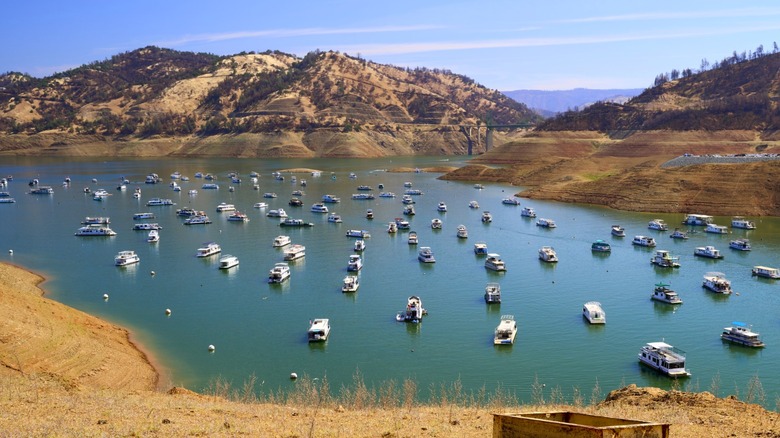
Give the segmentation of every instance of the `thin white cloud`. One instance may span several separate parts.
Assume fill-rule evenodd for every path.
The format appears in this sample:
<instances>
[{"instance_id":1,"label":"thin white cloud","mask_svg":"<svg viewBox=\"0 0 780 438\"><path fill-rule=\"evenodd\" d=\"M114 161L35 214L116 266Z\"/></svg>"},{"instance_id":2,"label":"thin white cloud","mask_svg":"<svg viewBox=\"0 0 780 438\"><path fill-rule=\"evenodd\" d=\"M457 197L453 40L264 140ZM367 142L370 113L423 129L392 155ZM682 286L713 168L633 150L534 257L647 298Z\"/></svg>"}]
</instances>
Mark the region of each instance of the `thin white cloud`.
<instances>
[{"instance_id":1,"label":"thin white cloud","mask_svg":"<svg viewBox=\"0 0 780 438\"><path fill-rule=\"evenodd\" d=\"M765 17L775 15L780 15L780 9L776 8L747 8L743 9L714 10L704 11L695 11L683 12L679 11L671 12L658 12L603 16L556 20L557 23L582 23L597 22L620 21L637 21L660 20L689 19L722 18L745 17Z\"/></svg>"},{"instance_id":2,"label":"thin white cloud","mask_svg":"<svg viewBox=\"0 0 780 438\"><path fill-rule=\"evenodd\" d=\"M162 47L176 47L194 43L206 43L240 39L259 38L284 38L306 36L329 35L365 34L374 33L403 32L438 29L442 26L428 25L411 25L409 26L386 26L354 28L311 28L289 29L277 29L254 31L231 32L206 34L186 35L174 40L162 41L153 44Z\"/></svg>"},{"instance_id":3,"label":"thin white cloud","mask_svg":"<svg viewBox=\"0 0 780 438\"><path fill-rule=\"evenodd\" d=\"M627 42L645 40L659 40L702 37L720 35L780 30L780 23L761 27L754 26L708 29L700 29L674 33L652 33L594 36L584 36L506 39L458 42L430 42L366 45L357 45L342 47L343 51L350 53L360 53L364 55L394 55L427 52L511 48L593 44Z\"/></svg>"}]
</instances>

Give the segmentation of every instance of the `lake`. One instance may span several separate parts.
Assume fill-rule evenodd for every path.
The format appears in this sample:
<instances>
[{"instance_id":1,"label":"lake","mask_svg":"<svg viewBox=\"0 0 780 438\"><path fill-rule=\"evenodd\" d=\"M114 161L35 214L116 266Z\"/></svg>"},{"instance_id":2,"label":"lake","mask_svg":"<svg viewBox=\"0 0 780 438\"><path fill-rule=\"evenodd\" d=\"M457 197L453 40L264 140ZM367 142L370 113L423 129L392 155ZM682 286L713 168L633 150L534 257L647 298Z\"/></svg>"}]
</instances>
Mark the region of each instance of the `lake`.
<instances>
[{"instance_id":1,"label":"lake","mask_svg":"<svg viewBox=\"0 0 780 438\"><path fill-rule=\"evenodd\" d=\"M732 229L728 235L705 234L702 228L679 225L685 215L621 212L599 207L521 199L520 207L501 204L519 188L488 183L479 191L472 183L437 180L438 173L392 173L389 168L462 165L466 158L404 157L365 160L171 159L83 160L4 157L0 162L0 176L14 175L7 189L18 202L0 205L0 258L46 275L48 297L126 327L154 356L170 383L202 392L219 377L237 386L255 374L260 392L291 388L290 372L317 378L327 377L333 389L350 384L358 371L370 387L391 380L414 379L424 400L431 388L459 380L466 391L505 389L530 402L535 381L570 397L575 387L587 397L597 382L602 394L626 384L671 388L673 381L639 365L636 355L645 343L662 340L686 351L691 378L682 381L680 388L745 396L750 378L759 377L769 404L779 395L780 378L775 371L780 359L780 320L777 315L780 282L750 276L752 265L780 266L780 219L756 217L757 230ZM267 284L268 271L282 259L282 252L270 244L281 233L307 248L305 258L291 263L291 279L282 284ZM369 231L357 293L340 292L355 239L345 236L349 228ZM718 335L735 320L752 324L768 345L764 350L754 350L722 342ZM648 235L679 259L680 269L659 268L649 263L655 249L631 245L634 235ZM74 233L86 216L108 216L117 236L109 238L75 237ZM220 244L224 253L239 257L240 265L227 271L217 269L218 257L195 258L196 250L210 240ZM514 315L520 329L513 346L493 346L493 333L503 315ZM147 231L133 231L133 213L153 212L162 228L158 244L146 243ZM395 321L410 295L418 295L429 313L419 325ZM700 287L707 271L722 271L733 284L734 295L716 295ZM472 248L481 241L506 261L507 272L489 272ZM329 318L333 329L326 343L308 343L306 332L312 318ZM650 300L655 283L667 282L685 302L676 307ZM697 228L688 240L669 239L670 232L648 230L648 220L662 218L672 227ZM325 204L343 217L343 224L327 222L327 215L309 211L326 193L342 198L339 204ZM588 325L581 313L586 301L600 301L608 317L605 326ZM205 211L214 223L187 227L174 212L183 206ZM420 238L417 247L407 244L407 232L386 233L388 223L398 216L408 220ZM314 223L310 228L279 227L279 219L265 216L272 208L284 208L291 217ZM404 217L401 199L406 181L424 193L414 197L416 215ZM224 201L250 216L250 222L231 222L215 208ZM540 217L553 219L558 227L549 230L520 215L522 206L532 206ZM121 250L135 250L141 263L125 268L114 267L114 256ZM488 282L501 283L502 304L486 305L482 296ZM694 257L694 247L713 245L726 256L721 261ZM34 178L54 188L54 195L30 195L28 182ZM536 257L541 246L553 246L561 261L551 265ZM728 249L730 239L747 236L754 246L748 253ZM273 178L272 172L294 168L319 169L322 175L282 173L284 181ZM219 190L204 190L196 172L215 174ZM418 263L417 249L431 246L437 261L433 264ZM359 184L373 187L374 200L352 200ZM592 254L590 244L600 238L613 246L610 254ZM189 177L177 193L169 185L173 171ZM144 203L154 197L171 198L177 205L147 207ZM302 208L287 205L295 189L304 191ZM96 202L84 188L108 190L110 197ZM611 237L611 224L622 224L628 237ZM147 173L160 174L161 184L143 184ZM468 239L456 238L456 226L462 224L468 228ZM441 230L430 229L433 217L444 222ZM125 191L116 190L122 177L131 181ZM257 190L250 181L250 171L259 172ZM378 198L380 191L396 192L397 198ZM492 223L480 221L484 210L492 212ZM236 172L243 182L232 184L228 173ZM715 217L717 224L730 225L730 217ZM440 201L448 205L447 213L436 211ZM143 192L140 200L131 196L137 186ZM258 202L269 202L268 209L252 208ZM263 198L265 192L277 192L277 199ZM364 216L369 207L375 213L372 221ZM468 208L471 200L479 202L479 209Z\"/></svg>"}]
</instances>

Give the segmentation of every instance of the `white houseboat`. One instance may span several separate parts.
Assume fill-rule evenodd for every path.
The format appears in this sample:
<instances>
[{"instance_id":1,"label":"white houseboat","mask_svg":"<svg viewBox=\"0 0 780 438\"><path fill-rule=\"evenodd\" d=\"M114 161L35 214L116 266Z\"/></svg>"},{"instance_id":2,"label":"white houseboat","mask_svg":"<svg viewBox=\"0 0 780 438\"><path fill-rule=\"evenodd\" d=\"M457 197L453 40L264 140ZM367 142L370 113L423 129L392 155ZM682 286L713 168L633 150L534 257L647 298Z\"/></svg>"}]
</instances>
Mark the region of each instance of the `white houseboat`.
<instances>
[{"instance_id":1,"label":"white houseboat","mask_svg":"<svg viewBox=\"0 0 780 438\"><path fill-rule=\"evenodd\" d=\"M421 299L417 296L410 296L407 301L407 305L405 310L400 312L396 315L396 320L400 322L409 322L418 323L422 321L423 316L427 314L427 311L422 306Z\"/></svg>"},{"instance_id":2,"label":"white houseboat","mask_svg":"<svg viewBox=\"0 0 780 438\"><path fill-rule=\"evenodd\" d=\"M307 337L309 342L323 342L327 340L329 335L330 329L329 319L325 318L319 318L311 321L310 326L307 332Z\"/></svg>"},{"instance_id":3,"label":"white houseboat","mask_svg":"<svg viewBox=\"0 0 780 438\"><path fill-rule=\"evenodd\" d=\"M505 262L502 260L500 255L496 253L491 253L487 255L485 262L485 268L490 270L499 271L506 271Z\"/></svg>"},{"instance_id":4,"label":"white houseboat","mask_svg":"<svg viewBox=\"0 0 780 438\"><path fill-rule=\"evenodd\" d=\"M715 259L720 259L724 256L713 246L707 245L709 246L696 247L694 251L694 255L697 256Z\"/></svg>"},{"instance_id":5,"label":"white houseboat","mask_svg":"<svg viewBox=\"0 0 780 438\"><path fill-rule=\"evenodd\" d=\"M208 257L220 253L221 249L220 245L214 242L209 242L204 244L201 248L197 248L196 257Z\"/></svg>"},{"instance_id":6,"label":"white houseboat","mask_svg":"<svg viewBox=\"0 0 780 438\"><path fill-rule=\"evenodd\" d=\"M713 222L713 217L708 215L694 214L688 214L681 224L687 225L700 226L705 226Z\"/></svg>"},{"instance_id":7,"label":"white houseboat","mask_svg":"<svg viewBox=\"0 0 780 438\"><path fill-rule=\"evenodd\" d=\"M478 242L474 244L474 253L477 255L487 255L488 253L488 248L486 243L484 242Z\"/></svg>"},{"instance_id":8,"label":"white houseboat","mask_svg":"<svg viewBox=\"0 0 780 438\"><path fill-rule=\"evenodd\" d=\"M291 240L290 236L282 235L278 235L280 236L275 237L272 244L273 247L283 247L290 244Z\"/></svg>"},{"instance_id":9,"label":"white houseboat","mask_svg":"<svg viewBox=\"0 0 780 438\"><path fill-rule=\"evenodd\" d=\"M589 301L584 304L582 312L584 318L591 324L606 324L606 315L599 302L595 301Z\"/></svg>"},{"instance_id":10,"label":"white houseboat","mask_svg":"<svg viewBox=\"0 0 780 438\"><path fill-rule=\"evenodd\" d=\"M668 230L668 226L663 219L652 219L648 224L648 229L662 231L666 231Z\"/></svg>"},{"instance_id":11,"label":"white houseboat","mask_svg":"<svg viewBox=\"0 0 780 438\"><path fill-rule=\"evenodd\" d=\"M750 242L748 239L736 239L731 241L730 240L729 246L730 248L742 251L748 251L752 250Z\"/></svg>"},{"instance_id":12,"label":"white houseboat","mask_svg":"<svg viewBox=\"0 0 780 438\"><path fill-rule=\"evenodd\" d=\"M642 347L638 355L638 358L640 362L670 377L686 377L690 376L690 372L685 368L685 353L681 350L674 347L664 342L651 342Z\"/></svg>"},{"instance_id":13,"label":"white houseboat","mask_svg":"<svg viewBox=\"0 0 780 438\"><path fill-rule=\"evenodd\" d=\"M527 206L522 208L521 212L521 216L526 217L533 218L537 216L537 215L535 211L532 207Z\"/></svg>"},{"instance_id":14,"label":"white houseboat","mask_svg":"<svg viewBox=\"0 0 780 438\"><path fill-rule=\"evenodd\" d=\"M751 330L751 328L746 323L734 321L736 322L732 322L732 326L724 328L721 334L721 339L730 342L754 348L763 348L765 345L761 339L759 334Z\"/></svg>"},{"instance_id":15,"label":"white houseboat","mask_svg":"<svg viewBox=\"0 0 780 438\"><path fill-rule=\"evenodd\" d=\"M549 246L544 246L539 249L538 254L538 258L544 262L553 263L558 262L558 258L556 253L553 247Z\"/></svg>"},{"instance_id":16,"label":"white houseboat","mask_svg":"<svg viewBox=\"0 0 780 438\"><path fill-rule=\"evenodd\" d=\"M655 255L650 259L651 263L657 266L661 267L665 267L680 268L679 257L672 257L668 250L656 250Z\"/></svg>"},{"instance_id":17,"label":"white houseboat","mask_svg":"<svg viewBox=\"0 0 780 438\"><path fill-rule=\"evenodd\" d=\"M715 293L726 294L732 294L731 282L725 278L725 274L718 272L708 272L704 274L703 279L702 287L703 287Z\"/></svg>"},{"instance_id":18,"label":"white houseboat","mask_svg":"<svg viewBox=\"0 0 780 438\"><path fill-rule=\"evenodd\" d=\"M107 226L99 224L91 224L93 225L88 225L78 228L74 234L77 236L115 236L117 233Z\"/></svg>"},{"instance_id":19,"label":"white houseboat","mask_svg":"<svg viewBox=\"0 0 780 438\"><path fill-rule=\"evenodd\" d=\"M625 230L622 226L618 225L612 225L611 229L611 233L613 236L620 237L625 237Z\"/></svg>"},{"instance_id":20,"label":"white houseboat","mask_svg":"<svg viewBox=\"0 0 780 438\"><path fill-rule=\"evenodd\" d=\"M220 257L219 262L219 269L229 269L239 265L239 259L235 256L227 254Z\"/></svg>"},{"instance_id":21,"label":"white houseboat","mask_svg":"<svg viewBox=\"0 0 780 438\"><path fill-rule=\"evenodd\" d=\"M283 260L288 261L292 261L306 257L305 256L305 246L300 244L295 244L284 250L283 255Z\"/></svg>"},{"instance_id":22,"label":"white houseboat","mask_svg":"<svg viewBox=\"0 0 780 438\"><path fill-rule=\"evenodd\" d=\"M356 292L359 287L359 277L350 275L349 275L344 278L342 288L342 293L347 293Z\"/></svg>"},{"instance_id":23,"label":"white houseboat","mask_svg":"<svg viewBox=\"0 0 780 438\"><path fill-rule=\"evenodd\" d=\"M682 301L677 292L669 288L669 284L665 284L660 282L655 285L655 287L650 299L657 301L670 304L682 304Z\"/></svg>"},{"instance_id":24,"label":"white houseboat","mask_svg":"<svg viewBox=\"0 0 780 438\"><path fill-rule=\"evenodd\" d=\"M442 226L443 224L441 220L437 218L435 218L431 220L431 228L434 229L442 229Z\"/></svg>"},{"instance_id":25,"label":"white houseboat","mask_svg":"<svg viewBox=\"0 0 780 438\"><path fill-rule=\"evenodd\" d=\"M457 226L457 230L456 234L458 238L464 238L464 239L468 237L468 233L467 229L465 225L462 224Z\"/></svg>"},{"instance_id":26,"label":"white houseboat","mask_svg":"<svg viewBox=\"0 0 780 438\"><path fill-rule=\"evenodd\" d=\"M731 221L731 226L734 228L738 228L751 230L757 228L754 222L747 219L741 216L734 216Z\"/></svg>"},{"instance_id":27,"label":"white houseboat","mask_svg":"<svg viewBox=\"0 0 780 438\"><path fill-rule=\"evenodd\" d=\"M497 303L501 303L501 289L499 283L492 282L487 284L485 288L484 299L487 304Z\"/></svg>"},{"instance_id":28,"label":"white houseboat","mask_svg":"<svg viewBox=\"0 0 780 438\"><path fill-rule=\"evenodd\" d=\"M557 226L554 220L545 218L539 218L536 223L537 226L545 228L554 228Z\"/></svg>"},{"instance_id":29,"label":"white houseboat","mask_svg":"<svg viewBox=\"0 0 780 438\"><path fill-rule=\"evenodd\" d=\"M780 269L771 267L761 266L754 266L752 269L752 275L766 278L775 279L780 278Z\"/></svg>"},{"instance_id":30,"label":"white houseboat","mask_svg":"<svg viewBox=\"0 0 780 438\"><path fill-rule=\"evenodd\" d=\"M705 232L709 233L718 234L726 234L728 233L728 229L726 226L714 224L715 223L708 223L705 229Z\"/></svg>"},{"instance_id":31,"label":"white houseboat","mask_svg":"<svg viewBox=\"0 0 780 438\"><path fill-rule=\"evenodd\" d=\"M638 235L633 238L632 243L633 245L649 247L655 247L656 243L652 237L646 236Z\"/></svg>"},{"instance_id":32,"label":"white houseboat","mask_svg":"<svg viewBox=\"0 0 780 438\"><path fill-rule=\"evenodd\" d=\"M360 271L362 269L363 263L361 258L360 255L354 254L353 254L349 256L347 271L356 272Z\"/></svg>"},{"instance_id":33,"label":"white houseboat","mask_svg":"<svg viewBox=\"0 0 780 438\"><path fill-rule=\"evenodd\" d=\"M120 251L115 257L115 266L125 266L133 264L140 262L140 258L134 251L130 250L126 250L124 251Z\"/></svg>"},{"instance_id":34,"label":"white houseboat","mask_svg":"<svg viewBox=\"0 0 780 438\"><path fill-rule=\"evenodd\" d=\"M435 258L433 252L430 247L420 247L418 254L418 260L423 263L435 263Z\"/></svg>"},{"instance_id":35,"label":"white houseboat","mask_svg":"<svg viewBox=\"0 0 780 438\"><path fill-rule=\"evenodd\" d=\"M288 263L276 263L272 269L269 272L268 283L282 283L290 277L290 269Z\"/></svg>"},{"instance_id":36,"label":"white houseboat","mask_svg":"<svg viewBox=\"0 0 780 438\"><path fill-rule=\"evenodd\" d=\"M513 344L517 333L517 324L513 315L503 315L499 324L495 330L494 335L494 345L509 345Z\"/></svg>"}]
</instances>

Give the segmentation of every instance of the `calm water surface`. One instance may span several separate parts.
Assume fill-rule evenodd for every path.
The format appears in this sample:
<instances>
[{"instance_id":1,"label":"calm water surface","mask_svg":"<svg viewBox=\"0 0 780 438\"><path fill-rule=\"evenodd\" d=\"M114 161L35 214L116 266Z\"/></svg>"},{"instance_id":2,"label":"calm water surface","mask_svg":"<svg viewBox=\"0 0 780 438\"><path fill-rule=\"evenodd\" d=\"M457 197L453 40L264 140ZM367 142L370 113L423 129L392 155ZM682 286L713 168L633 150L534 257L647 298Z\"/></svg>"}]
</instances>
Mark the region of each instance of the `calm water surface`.
<instances>
[{"instance_id":1,"label":"calm water surface","mask_svg":"<svg viewBox=\"0 0 780 438\"><path fill-rule=\"evenodd\" d=\"M545 230L520 214L521 208L500 203L517 189L492 183L477 191L471 183L438 181L432 173L391 173L383 170L400 166L460 165L459 161L412 157L375 160L162 160L80 161L4 158L0 163L0 176L15 176L7 189L18 203L0 205L0 258L42 273L50 279L43 286L58 301L128 327L167 372L172 383L201 391L219 376L239 386L249 375L256 374L262 392L290 387L289 373L328 378L333 388L349 385L357 369L375 387L388 380L415 379L424 398L428 387L460 379L465 390L508 388L529 402L534 379L569 396L575 386L588 395L597 381L603 393L629 383L669 388L672 381L640 367L635 357L643 343L663 340L686 351L692 376L681 387L708 391L717 380L720 394L745 393L748 381L758 375L770 405L780 391L780 319L777 315L780 283L750 277L752 265L780 266L780 219L757 217L757 231L734 230L726 236L695 232L686 242L670 239L667 232L648 231L647 221L660 216L674 228L684 215L626 213L603 208L521 199L559 227ZM425 193L416 197L416 216L408 217L423 246L431 246L438 261L431 266L418 263L416 248L407 244L406 233L387 234L387 223L402 214L401 197L406 180ZM270 242L281 233L306 246L306 258L292 263L292 278L283 285L268 285L267 273L283 256ZM354 241L344 233L350 228L369 230L359 292L345 295L340 289ZM718 338L722 328L737 320L751 323L769 345L762 351L725 344ZM680 258L680 269L658 269L648 262L654 250L630 245L636 234L653 236L660 246ZM110 216L116 238L83 238L72 236L85 216ZM240 266L227 272L217 269L217 258L196 259L195 249L212 240L240 259ZM253 204L263 201L316 225L305 229L282 228ZM503 314L513 314L520 324L515 346L493 346L493 332ZM160 243L147 244L145 231L132 231L134 212L153 211L162 227ZM394 318L412 294L420 296L429 314L421 324L397 323ZM717 297L701 288L703 273L724 271L737 294ZM508 272L498 274L484 269L484 259L473 254L473 244L481 240L506 260ZM309 345L305 337L310 318L330 317L333 332L325 344ZM649 300L654 283L669 282L685 302L677 308ZM309 210L325 193L340 196L343 202L327 206L344 218L343 224L327 223L326 216ZM580 315L583 302L600 300L607 314L606 326L589 326ZM203 226L184 226L174 210L187 206L206 211L214 223ZM399 197L361 201L350 199L358 185L371 185L378 196L380 183ZM298 183L274 180L272 171L299 167L323 170L321 177L297 173ZM251 217L248 223L227 222L227 214L215 210L220 201L231 203ZM141 263L128 268L115 268L112 257L120 250L136 250ZM502 304L487 306L482 297L486 282L500 282L503 294ZM714 244L726 257L717 261L693 257L694 247ZM538 261L537 250L543 245L554 246L561 260L555 266ZM30 196L27 182L33 178L55 189L53 196ZM736 237L750 237L754 248L750 253L730 250L727 242ZM216 174L220 190L203 190L197 172ZM608 241L613 249L610 255L591 254L590 245L596 238ZM82 193L84 187L107 189L112 195L101 203ZM177 193L167 185L174 170L190 178ZM144 202L153 197L173 198L175 207L147 207ZM286 205L294 189L305 190L302 209ZM619 223L627 229L627 238L613 238L610 225ZM152 185L142 183L149 172L159 173L164 183ZM457 239L454 230L459 223L468 226L469 239ZM249 171L260 172L259 191L252 188ZM122 176L132 181L126 191L115 190ZM228 172L237 171L244 182L231 185ZM493 222L485 225L480 220L483 210L492 212ZM443 230L430 229L433 217L443 220ZM143 190L141 201L131 197L135 186ZM441 200L449 206L445 214L435 210ZM368 207L376 212L373 222L364 217ZM481 209L468 209L469 200L478 200ZM730 217L716 217L716 223L729 225ZM277 192L277 199L263 199L264 192ZM73 180L69 188L60 184L68 175Z\"/></svg>"}]
</instances>

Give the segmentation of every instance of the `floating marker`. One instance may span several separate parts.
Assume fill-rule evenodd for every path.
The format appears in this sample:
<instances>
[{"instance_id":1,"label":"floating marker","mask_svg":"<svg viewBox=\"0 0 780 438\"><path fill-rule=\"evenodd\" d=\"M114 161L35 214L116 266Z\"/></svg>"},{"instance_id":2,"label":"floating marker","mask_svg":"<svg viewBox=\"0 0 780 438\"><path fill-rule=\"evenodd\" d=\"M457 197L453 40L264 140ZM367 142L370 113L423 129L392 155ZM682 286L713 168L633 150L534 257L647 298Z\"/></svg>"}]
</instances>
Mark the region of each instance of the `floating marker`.
<instances>
[{"instance_id":1,"label":"floating marker","mask_svg":"<svg viewBox=\"0 0 780 438\"><path fill-rule=\"evenodd\" d=\"M103 294L103 298L104 300L108 300L109 296L107 293L105 294Z\"/></svg>"},{"instance_id":2,"label":"floating marker","mask_svg":"<svg viewBox=\"0 0 780 438\"><path fill-rule=\"evenodd\" d=\"M166 310L165 308L165 314L167 315L171 315L172 311L171 313L171 309L167 308Z\"/></svg>"},{"instance_id":3,"label":"floating marker","mask_svg":"<svg viewBox=\"0 0 780 438\"><path fill-rule=\"evenodd\" d=\"M293 380L297 379L298 377L297 373L293 372L290 375L290 379Z\"/></svg>"},{"instance_id":4,"label":"floating marker","mask_svg":"<svg viewBox=\"0 0 780 438\"><path fill-rule=\"evenodd\" d=\"M215 346L212 344L211 343L208 347L208 351L210 352L214 352L215 350Z\"/></svg>"},{"instance_id":5,"label":"floating marker","mask_svg":"<svg viewBox=\"0 0 780 438\"><path fill-rule=\"evenodd\" d=\"M151 270L153 271L150 271L150 275L153 276L157 275L156 274L155 271Z\"/></svg>"},{"instance_id":6,"label":"floating marker","mask_svg":"<svg viewBox=\"0 0 780 438\"><path fill-rule=\"evenodd\" d=\"M10 253L8 254L13 254L13 250L11 249L10 248L8 252Z\"/></svg>"}]
</instances>

